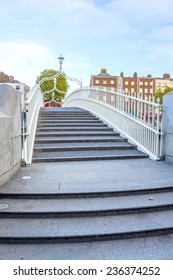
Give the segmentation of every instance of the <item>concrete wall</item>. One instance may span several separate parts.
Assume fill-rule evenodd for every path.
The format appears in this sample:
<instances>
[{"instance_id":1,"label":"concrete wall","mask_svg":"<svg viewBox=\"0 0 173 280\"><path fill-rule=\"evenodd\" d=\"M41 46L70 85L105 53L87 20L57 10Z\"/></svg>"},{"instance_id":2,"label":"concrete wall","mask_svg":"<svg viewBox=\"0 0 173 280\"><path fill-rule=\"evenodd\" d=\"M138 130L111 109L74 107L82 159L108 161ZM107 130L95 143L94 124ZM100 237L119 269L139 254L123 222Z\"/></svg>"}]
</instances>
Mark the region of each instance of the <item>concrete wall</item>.
<instances>
[{"instance_id":1,"label":"concrete wall","mask_svg":"<svg viewBox=\"0 0 173 280\"><path fill-rule=\"evenodd\" d=\"M163 123L164 141L164 147L165 161L173 164L173 92L170 92L163 97Z\"/></svg>"},{"instance_id":2,"label":"concrete wall","mask_svg":"<svg viewBox=\"0 0 173 280\"><path fill-rule=\"evenodd\" d=\"M11 87L7 85L0 85L0 186L10 179L10 177L14 175L19 169L21 165L21 122L20 103L21 98L20 93L15 90Z\"/></svg>"}]
</instances>

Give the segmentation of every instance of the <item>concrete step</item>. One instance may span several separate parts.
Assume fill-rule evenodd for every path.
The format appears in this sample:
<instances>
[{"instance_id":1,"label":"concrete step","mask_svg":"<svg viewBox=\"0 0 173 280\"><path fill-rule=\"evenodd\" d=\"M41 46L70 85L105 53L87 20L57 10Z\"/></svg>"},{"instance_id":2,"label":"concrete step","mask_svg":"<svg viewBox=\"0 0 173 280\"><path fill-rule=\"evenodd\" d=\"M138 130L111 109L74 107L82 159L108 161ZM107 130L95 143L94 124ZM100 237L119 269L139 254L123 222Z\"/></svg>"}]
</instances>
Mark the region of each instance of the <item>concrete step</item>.
<instances>
[{"instance_id":1,"label":"concrete step","mask_svg":"<svg viewBox=\"0 0 173 280\"><path fill-rule=\"evenodd\" d=\"M60 137L56 138L58 137L36 137L35 140L35 144L42 144L62 143L90 143L107 142L127 142L127 139L125 138L120 137L119 135L117 136L93 136L89 135L91 136L76 136Z\"/></svg>"},{"instance_id":2,"label":"concrete step","mask_svg":"<svg viewBox=\"0 0 173 280\"><path fill-rule=\"evenodd\" d=\"M115 159L113 160L124 159L145 158L149 157L148 156L148 155L142 153L137 150L132 149L130 150L104 150L98 151L100 150L89 151L91 150L85 151L74 151L54 152L50 152L34 153L33 156L33 162L52 162L73 161L102 160Z\"/></svg>"},{"instance_id":3,"label":"concrete step","mask_svg":"<svg viewBox=\"0 0 173 280\"><path fill-rule=\"evenodd\" d=\"M67 131L72 131L70 132L75 131L113 131L113 129L108 127L86 127L80 126L78 127L45 127L43 128L37 127L37 132L41 132L56 131L62 131L66 132Z\"/></svg>"},{"instance_id":4,"label":"concrete step","mask_svg":"<svg viewBox=\"0 0 173 280\"><path fill-rule=\"evenodd\" d=\"M84 117L96 117L92 114L88 113L82 113L84 114L80 113L70 113L64 112L63 114L57 113L51 114L53 113L49 114L45 113L43 114L39 114L39 118L42 117L53 117L51 118L58 117L79 117L77 118Z\"/></svg>"},{"instance_id":5,"label":"concrete step","mask_svg":"<svg viewBox=\"0 0 173 280\"><path fill-rule=\"evenodd\" d=\"M138 183L137 185L124 183L122 187L122 182L119 187L114 183L110 184L100 183L96 183L91 186L91 184L77 184L79 185L71 184L67 189L66 186L67 185L59 184L57 188L57 181L49 187L46 183L43 188L42 184L39 187L35 188L35 184L26 182L26 184L19 180L19 184L22 182L22 186L20 189L16 188L2 188L0 194L0 199L56 199L87 198L91 198L124 197L142 195L148 195L148 198L154 194L160 194L165 193L163 194L169 193L168 194L173 192L173 184L161 183L163 184L158 185L158 182L147 183L143 182Z\"/></svg>"},{"instance_id":6,"label":"concrete step","mask_svg":"<svg viewBox=\"0 0 173 280\"><path fill-rule=\"evenodd\" d=\"M63 132L58 132L54 131L56 132L36 132L36 137L60 137L77 136L104 136L102 137L109 136L117 136L120 134L113 131L83 131L79 132L71 131L67 132L61 131Z\"/></svg>"},{"instance_id":7,"label":"concrete step","mask_svg":"<svg viewBox=\"0 0 173 280\"><path fill-rule=\"evenodd\" d=\"M167 211L158 211L150 213L135 214L127 215L96 217L61 218L39 218L33 219L23 218L13 219L9 218L0 220L0 244L26 244L61 243L84 242L89 242L107 240L114 240L130 238L135 238L171 234L173 233L173 210Z\"/></svg>"},{"instance_id":8,"label":"concrete step","mask_svg":"<svg viewBox=\"0 0 173 280\"><path fill-rule=\"evenodd\" d=\"M100 122L101 123L52 123L54 124L50 123L41 123L39 124L38 122L37 128L50 128L48 127L60 128L71 127L71 128L75 127L79 128L77 127L87 127L85 128L90 127L92 128L97 127L107 127L107 125Z\"/></svg>"},{"instance_id":9,"label":"concrete step","mask_svg":"<svg viewBox=\"0 0 173 280\"><path fill-rule=\"evenodd\" d=\"M78 115L76 114L83 115L91 115L93 114L88 111L83 110L77 111L78 110L74 111L70 110L71 111L66 110L62 111L58 110L51 111L45 110L44 112L41 110L40 109L39 115L58 115L69 114L73 115L71 114L75 114Z\"/></svg>"},{"instance_id":10,"label":"concrete step","mask_svg":"<svg viewBox=\"0 0 173 280\"><path fill-rule=\"evenodd\" d=\"M31 188L28 189L24 188L20 189L20 192L17 191L17 189L2 189L0 195L0 199L37 199L56 199L61 200L59 199L84 198L91 198L124 197L132 196L145 195L152 200L153 195L160 194L164 193L164 194L173 192L173 185L162 185L158 186L157 184L153 184L149 186L148 184L134 186L134 185L130 186L124 185L123 188L112 185L113 186L108 186L104 184L94 184L94 189L89 186L81 186L76 189L72 184L69 189L63 189L62 185L58 190L56 181L53 189L49 190L48 188L39 188L41 189Z\"/></svg>"},{"instance_id":11,"label":"concrete step","mask_svg":"<svg viewBox=\"0 0 173 280\"><path fill-rule=\"evenodd\" d=\"M69 143L52 145L48 144L38 145L38 144L34 146L34 153L47 152L69 151L84 151L109 150L129 150L138 148L134 145L130 145L130 144L126 142L123 144L120 142L115 143L92 143L75 143L67 144Z\"/></svg>"},{"instance_id":12,"label":"concrete step","mask_svg":"<svg viewBox=\"0 0 173 280\"><path fill-rule=\"evenodd\" d=\"M71 119L67 120L60 120L56 119L55 121L55 119L51 120L46 120L48 119L42 120L38 119L38 123L39 125L42 124L82 124L80 123L84 124L82 123L89 124L99 124L99 123L103 124L104 123L100 120L82 120L78 119L72 120Z\"/></svg>"},{"instance_id":13,"label":"concrete step","mask_svg":"<svg viewBox=\"0 0 173 280\"><path fill-rule=\"evenodd\" d=\"M77 119L82 120L99 120L99 118L92 116L76 116L68 115L70 116L63 115L65 116L50 116L40 117L39 115L39 120L79 120Z\"/></svg>"},{"instance_id":14,"label":"concrete step","mask_svg":"<svg viewBox=\"0 0 173 280\"><path fill-rule=\"evenodd\" d=\"M127 139L119 138L120 134L116 132L111 128L106 125L103 127L97 126L97 120L101 126L104 123L93 115L85 111L85 116L80 112L72 114L70 111L61 113L61 111L56 110L57 114L48 113L47 115L45 110L44 114L40 113L39 118L35 141L35 145L41 144L39 145L34 147L33 160L34 163L43 162L50 162L73 161L78 161L118 159L125 159L142 158L149 157L136 150L136 146L132 145L126 143ZM61 143L66 144L67 145L57 145ZM80 124L87 124L87 126L83 126ZM40 126L44 123L44 127ZM94 124L94 126L90 126L90 124ZM47 123L50 126L46 126ZM75 126L76 123L79 126ZM42 144L46 144L46 146L42 145Z\"/></svg>"},{"instance_id":15,"label":"concrete step","mask_svg":"<svg viewBox=\"0 0 173 280\"><path fill-rule=\"evenodd\" d=\"M120 215L155 212L158 211L162 211L173 210L173 190L172 192L158 193L138 194L138 195L111 197L93 197L81 198L59 199L49 199L29 199L25 198L21 199L0 199L0 205L7 205L8 207L0 210L0 218L58 218L81 217L87 217Z\"/></svg>"}]
</instances>

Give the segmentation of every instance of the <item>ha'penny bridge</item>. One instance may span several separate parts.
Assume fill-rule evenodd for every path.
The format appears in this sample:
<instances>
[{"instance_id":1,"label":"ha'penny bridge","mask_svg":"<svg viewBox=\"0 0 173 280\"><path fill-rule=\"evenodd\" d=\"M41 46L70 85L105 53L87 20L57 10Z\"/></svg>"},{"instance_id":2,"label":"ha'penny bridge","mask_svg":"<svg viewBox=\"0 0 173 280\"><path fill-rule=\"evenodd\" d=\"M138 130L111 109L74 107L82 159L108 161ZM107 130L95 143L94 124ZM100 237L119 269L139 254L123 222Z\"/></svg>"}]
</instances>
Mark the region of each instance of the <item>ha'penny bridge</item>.
<instances>
[{"instance_id":1,"label":"ha'penny bridge","mask_svg":"<svg viewBox=\"0 0 173 280\"><path fill-rule=\"evenodd\" d=\"M60 70L55 76L48 79L53 79L54 85L51 102L56 102L53 95L56 88L56 80L60 74L78 83L79 87L65 98L61 107L44 108L44 95L41 91L41 85L46 79L42 80L27 93L24 100L24 109L21 114L21 94L5 84L0 86L0 221L0 237L1 259L19 258L33 258L33 253L37 258L50 259L64 259L68 257L72 259L93 258L97 259L134 258L172 258L173 238L173 119L172 111L173 105L173 92L169 93L164 97L163 106L153 98L144 98L138 93L133 95L120 91L115 92L95 87L83 87L79 80L68 77L62 70L62 57L60 57ZM157 254L152 254L157 246Z\"/></svg>"}]
</instances>

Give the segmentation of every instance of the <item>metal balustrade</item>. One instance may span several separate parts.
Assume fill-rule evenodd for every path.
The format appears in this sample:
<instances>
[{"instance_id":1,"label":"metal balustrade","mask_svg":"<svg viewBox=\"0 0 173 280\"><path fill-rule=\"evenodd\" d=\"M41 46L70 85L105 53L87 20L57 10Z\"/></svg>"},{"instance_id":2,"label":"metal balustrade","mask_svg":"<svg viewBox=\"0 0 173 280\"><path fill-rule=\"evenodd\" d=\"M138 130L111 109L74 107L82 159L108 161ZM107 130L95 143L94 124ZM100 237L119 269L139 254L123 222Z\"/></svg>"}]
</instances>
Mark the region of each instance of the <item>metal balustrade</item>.
<instances>
[{"instance_id":1,"label":"metal balustrade","mask_svg":"<svg viewBox=\"0 0 173 280\"><path fill-rule=\"evenodd\" d=\"M24 112L22 112L23 117L22 120L22 140L23 144L22 151L22 160L24 161L25 165L31 165L32 159L33 148L35 135L37 122L40 107L43 107L43 96L40 88L39 85L35 85L26 95L24 107Z\"/></svg>"},{"instance_id":2,"label":"metal balustrade","mask_svg":"<svg viewBox=\"0 0 173 280\"><path fill-rule=\"evenodd\" d=\"M85 88L81 88L71 93L64 101L63 106L76 106L85 109L89 110L97 115L106 121L112 126L134 143L138 146L138 148L149 154L150 158L157 160L161 159L163 155L162 147L163 145L162 120L161 121L162 111L162 107L159 102L159 100L155 101L154 97L150 96L144 95L137 93L132 94L121 91L113 92L104 89L93 87L87 87Z\"/></svg>"}]
</instances>

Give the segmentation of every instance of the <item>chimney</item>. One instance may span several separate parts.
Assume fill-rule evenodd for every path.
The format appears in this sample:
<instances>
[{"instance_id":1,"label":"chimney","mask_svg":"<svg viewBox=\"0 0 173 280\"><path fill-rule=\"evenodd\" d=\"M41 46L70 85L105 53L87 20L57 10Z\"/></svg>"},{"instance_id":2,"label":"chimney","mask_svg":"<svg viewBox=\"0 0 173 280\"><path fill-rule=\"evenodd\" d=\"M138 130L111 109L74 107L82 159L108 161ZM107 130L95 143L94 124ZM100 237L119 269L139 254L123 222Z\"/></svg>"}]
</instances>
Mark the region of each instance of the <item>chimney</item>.
<instances>
[{"instance_id":1,"label":"chimney","mask_svg":"<svg viewBox=\"0 0 173 280\"><path fill-rule=\"evenodd\" d=\"M14 79L14 77L10 75L9 78L9 82L13 83Z\"/></svg>"},{"instance_id":2,"label":"chimney","mask_svg":"<svg viewBox=\"0 0 173 280\"><path fill-rule=\"evenodd\" d=\"M164 73L163 75L163 79L170 79L170 74L168 73Z\"/></svg>"},{"instance_id":3,"label":"chimney","mask_svg":"<svg viewBox=\"0 0 173 280\"><path fill-rule=\"evenodd\" d=\"M101 75L107 75L107 71L106 68L102 68L101 71Z\"/></svg>"},{"instance_id":4,"label":"chimney","mask_svg":"<svg viewBox=\"0 0 173 280\"><path fill-rule=\"evenodd\" d=\"M134 72L133 77L135 78L139 77L138 76L137 72Z\"/></svg>"},{"instance_id":5,"label":"chimney","mask_svg":"<svg viewBox=\"0 0 173 280\"><path fill-rule=\"evenodd\" d=\"M124 72L121 72L120 75L121 78L124 78Z\"/></svg>"}]
</instances>

